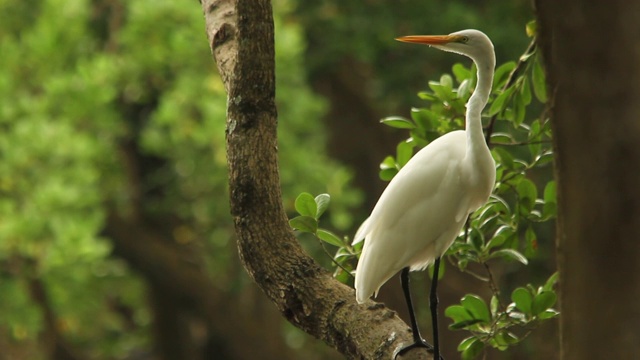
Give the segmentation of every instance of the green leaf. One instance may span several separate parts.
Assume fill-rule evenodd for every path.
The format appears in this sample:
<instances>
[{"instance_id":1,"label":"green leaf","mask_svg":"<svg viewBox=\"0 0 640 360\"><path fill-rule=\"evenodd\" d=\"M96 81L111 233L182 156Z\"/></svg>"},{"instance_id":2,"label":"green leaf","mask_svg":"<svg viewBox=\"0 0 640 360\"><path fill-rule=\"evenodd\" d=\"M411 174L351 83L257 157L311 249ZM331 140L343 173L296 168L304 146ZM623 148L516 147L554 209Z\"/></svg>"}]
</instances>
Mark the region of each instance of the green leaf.
<instances>
[{"instance_id":1,"label":"green leaf","mask_svg":"<svg viewBox=\"0 0 640 360\"><path fill-rule=\"evenodd\" d=\"M515 143L515 140L511 134L502 132L495 132L491 134L491 137L490 142L493 144L511 144Z\"/></svg>"},{"instance_id":2,"label":"green leaf","mask_svg":"<svg viewBox=\"0 0 640 360\"><path fill-rule=\"evenodd\" d=\"M506 350L509 346L514 344L518 342L519 339L513 334L507 331L501 331L496 334L494 338L495 340L495 345L497 345L498 349L502 350L502 351Z\"/></svg>"},{"instance_id":3,"label":"green leaf","mask_svg":"<svg viewBox=\"0 0 640 360\"><path fill-rule=\"evenodd\" d=\"M513 119L515 127L519 127L523 122L525 118L526 112L526 105L524 101L523 96L519 91L514 94L513 108L514 114Z\"/></svg>"},{"instance_id":4,"label":"green leaf","mask_svg":"<svg viewBox=\"0 0 640 360\"><path fill-rule=\"evenodd\" d=\"M535 60L533 64L532 75L532 81L534 93L536 97L541 103L547 103L547 98L546 83L544 71L542 67L541 60L540 56L538 55Z\"/></svg>"},{"instance_id":5,"label":"green leaf","mask_svg":"<svg viewBox=\"0 0 640 360\"><path fill-rule=\"evenodd\" d=\"M493 295L490 301L490 310L493 318L498 312L500 302L497 296L495 295Z\"/></svg>"},{"instance_id":6,"label":"green leaf","mask_svg":"<svg viewBox=\"0 0 640 360\"><path fill-rule=\"evenodd\" d=\"M524 178L517 184L516 189L520 199L520 205L522 206L529 212L531 211L534 205L537 198L537 189L535 185L530 179Z\"/></svg>"},{"instance_id":7,"label":"green leaf","mask_svg":"<svg viewBox=\"0 0 640 360\"><path fill-rule=\"evenodd\" d=\"M537 252L538 246L537 240L537 236L531 225L529 225L526 230L525 233L526 247L525 254L528 256L532 256Z\"/></svg>"},{"instance_id":8,"label":"green leaf","mask_svg":"<svg viewBox=\"0 0 640 360\"><path fill-rule=\"evenodd\" d=\"M391 156L387 156L380 165L380 169L379 176L383 181L389 181L397 174L398 170L396 167L396 163L395 158Z\"/></svg>"},{"instance_id":9,"label":"green leaf","mask_svg":"<svg viewBox=\"0 0 640 360\"><path fill-rule=\"evenodd\" d=\"M501 147L496 147L492 149L492 152L496 161L500 163L509 169L513 169L514 167L514 161L513 157L508 151Z\"/></svg>"},{"instance_id":10,"label":"green leaf","mask_svg":"<svg viewBox=\"0 0 640 360\"><path fill-rule=\"evenodd\" d=\"M535 296L532 303L531 308L533 315L538 315L550 308L556 303L557 297L554 291L543 291Z\"/></svg>"},{"instance_id":11,"label":"green leaf","mask_svg":"<svg viewBox=\"0 0 640 360\"><path fill-rule=\"evenodd\" d=\"M513 107L507 107L504 109L504 113L501 115L505 118L504 119L509 121L512 122L514 121L515 113L515 111ZM516 126L514 125L514 127L518 127Z\"/></svg>"},{"instance_id":12,"label":"green leaf","mask_svg":"<svg viewBox=\"0 0 640 360\"><path fill-rule=\"evenodd\" d=\"M429 130L437 126L438 120L438 114L428 109L422 108L411 108L411 116L413 120L417 126L417 128L422 129Z\"/></svg>"},{"instance_id":13,"label":"green leaf","mask_svg":"<svg viewBox=\"0 0 640 360\"><path fill-rule=\"evenodd\" d=\"M537 165L541 166L542 165L546 164L553 161L553 151L551 150L545 150L539 157L537 160Z\"/></svg>"},{"instance_id":14,"label":"green leaf","mask_svg":"<svg viewBox=\"0 0 640 360\"><path fill-rule=\"evenodd\" d=\"M535 51L533 52L528 52L523 54L519 57L519 61L523 63L528 61L535 53Z\"/></svg>"},{"instance_id":15,"label":"green leaf","mask_svg":"<svg viewBox=\"0 0 640 360\"><path fill-rule=\"evenodd\" d=\"M379 172L379 176L381 180L386 181L390 181L398 172L398 170L394 168L389 168L391 169L384 169Z\"/></svg>"},{"instance_id":16,"label":"green leaf","mask_svg":"<svg viewBox=\"0 0 640 360\"><path fill-rule=\"evenodd\" d=\"M511 297L512 300L515 304L517 308L521 311L526 314L530 314L532 313L531 309L533 300L533 297L530 291L523 287L519 287L512 292Z\"/></svg>"},{"instance_id":17,"label":"green leaf","mask_svg":"<svg viewBox=\"0 0 640 360\"><path fill-rule=\"evenodd\" d=\"M540 157L540 153L542 149L542 144L537 140L531 140L528 146L531 156L532 159L535 159L539 161Z\"/></svg>"},{"instance_id":18,"label":"green leaf","mask_svg":"<svg viewBox=\"0 0 640 360\"><path fill-rule=\"evenodd\" d=\"M477 252L481 252L485 244L484 245L483 233L477 229L471 228L471 234L468 236L469 242L473 247L473 249Z\"/></svg>"},{"instance_id":19,"label":"green leaf","mask_svg":"<svg viewBox=\"0 0 640 360\"><path fill-rule=\"evenodd\" d=\"M465 309L471 313L474 319L482 320L485 323L489 323L491 319L489 310L485 302L479 297L475 295L468 294L462 298L461 303Z\"/></svg>"},{"instance_id":20,"label":"green leaf","mask_svg":"<svg viewBox=\"0 0 640 360\"><path fill-rule=\"evenodd\" d=\"M469 79L472 75L471 70L467 68L462 64L461 63L457 63L452 66L452 71L456 79L459 83L461 83L465 80Z\"/></svg>"},{"instance_id":21,"label":"green leaf","mask_svg":"<svg viewBox=\"0 0 640 360\"><path fill-rule=\"evenodd\" d=\"M510 259L515 260L525 265L529 264L528 263L528 260L519 252L513 249L502 249L491 253L492 254L488 257L491 258L501 257Z\"/></svg>"},{"instance_id":22,"label":"green leaf","mask_svg":"<svg viewBox=\"0 0 640 360\"><path fill-rule=\"evenodd\" d=\"M461 330L479 323L482 323L483 321L479 319L470 319L472 320L467 320L453 323L447 327L451 330Z\"/></svg>"},{"instance_id":23,"label":"green leaf","mask_svg":"<svg viewBox=\"0 0 640 360\"><path fill-rule=\"evenodd\" d=\"M413 142L406 141L402 141L397 145L396 152L397 153L396 157L397 167L402 168L410 160L413 155L413 150L414 146Z\"/></svg>"},{"instance_id":24,"label":"green leaf","mask_svg":"<svg viewBox=\"0 0 640 360\"><path fill-rule=\"evenodd\" d=\"M511 87L499 94L497 98L492 102L488 115L492 116L504 110L507 101L513 94L515 90L515 87Z\"/></svg>"},{"instance_id":25,"label":"green leaf","mask_svg":"<svg viewBox=\"0 0 640 360\"><path fill-rule=\"evenodd\" d=\"M541 130L541 125L539 119L535 119L537 120L532 121L528 132L528 140L534 141L539 140L540 140L542 131Z\"/></svg>"},{"instance_id":26,"label":"green leaf","mask_svg":"<svg viewBox=\"0 0 640 360\"><path fill-rule=\"evenodd\" d=\"M344 258L347 258L355 256L345 247L340 247L336 252L334 256L334 259L338 260L339 259L344 260ZM325 230L323 229L319 229L318 231ZM346 240L342 242L346 242Z\"/></svg>"},{"instance_id":27,"label":"green leaf","mask_svg":"<svg viewBox=\"0 0 640 360\"><path fill-rule=\"evenodd\" d=\"M432 81L429 81L428 85L435 93L436 97L442 101L448 101L454 99L455 97L452 90L452 84L444 82L444 84Z\"/></svg>"},{"instance_id":28,"label":"green leaf","mask_svg":"<svg viewBox=\"0 0 640 360\"><path fill-rule=\"evenodd\" d=\"M384 118L380 121L380 122L391 127L401 129L413 129L416 127L414 123L408 119L398 116L392 116Z\"/></svg>"},{"instance_id":29,"label":"green leaf","mask_svg":"<svg viewBox=\"0 0 640 360\"><path fill-rule=\"evenodd\" d=\"M395 169L396 167L396 162L394 157L392 156L388 156L381 162L380 167L380 169L383 170L391 168Z\"/></svg>"},{"instance_id":30,"label":"green leaf","mask_svg":"<svg viewBox=\"0 0 640 360\"><path fill-rule=\"evenodd\" d=\"M552 181L549 181L545 187L543 196L545 203L555 203L557 202L556 197L556 183L553 179Z\"/></svg>"},{"instance_id":31,"label":"green leaf","mask_svg":"<svg viewBox=\"0 0 640 360\"><path fill-rule=\"evenodd\" d=\"M289 223L292 228L303 232L307 232L315 234L318 227L318 223L316 219L310 216L302 215L304 216L299 216L289 220Z\"/></svg>"},{"instance_id":32,"label":"green leaf","mask_svg":"<svg viewBox=\"0 0 640 360\"><path fill-rule=\"evenodd\" d=\"M343 241L336 235L327 230L323 229L318 229L317 232L317 236L323 241L329 244L339 247L344 247L345 245Z\"/></svg>"},{"instance_id":33,"label":"green leaf","mask_svg":"<svg viewBox=\"0 0 640 360\"><path fill-rule=\"evenodd\" d=\"M421 99L431 101L437 100L436 96L432 93L424 91L420 91L422 92L418 92L418 97Z\"/></svg>"},{"instance_id":34,"label":"green leaf","mask_svg":"<svg viewBox=\"0 0 640 360\"><path fill-rule=\"evenodd\" d=\"M490 250L496 247L502 246L508 239L515 235L515 231L510 226L504 225L499 227L494 234L485 247L485 251Z\"/></svg>"},{"instance_id":35,"label":"green leaf","mask_svg":"<svg viewBox=\"0 0 640 360\"><path fill-rule=\"evenodd\" d=\"M445 316L446 316L452 319L454 323L465 321L473 320L472 314L464 307L460 305L453 305L445 308Z\"/></svg>"},{"instance_id":36,"label":"green leaf","mask_svg":"<svg viewBox=\"0 0 640 360\"><path fill-rule=\"evenodd\" d=\"M472 226L481 228L485 226L495 218L501 212L502 204L497 203L493 199L484 205L475 212L471 214Z\"/></svg>"},{"instance_id":37,"label":"green leaf","mask_svg":"<svg viewBox=\"0 0 640 360\"><path fill-rule=\"evenodd\" d=\"M456 92L458 97L465 100L465 102L470 95L471 89L471 81L469 80L463 80L460 84Z\"/></svg>"},{"instance_id":38,"label":"green leaf","mask_svg":"<svg viewBox=\"0 0 640 360\"><path fill-rule=\"evenodd\" d=\"M489 199L489 203L491 203L493 207L495 207L497 212L499 212L503 214L508 214L512 213L507 202L501 197L495 194L492 194Z\"/></svg>"},{"instance_id":39,"label":"green leaf","mask_svg":"<svg viewBox=\"0 0 640 360\"><path fill-rule=\"evenodd\" d=\"M555 272L555 273L551 275L543 287L542 286L542 291L552 291L559 278L559 272Z\"/></svg>"},{"instance_id":40,"label":"green leaf","mask_svg":"<svg viewBox=\"0 0 640 360\"><path fill-rule=\"evenodd\" d=\"M310 193L303 192L296 198L295 203L295 208L297 212L301 215L310 217L315 218L317 213L317 206L314 198Z\"/></svg>"},{"instance_id":41,"label":"green leaf","mask_svg":"<svg viewBox=\"0 0 640 360\"><path fill-rule=\"evenodd\" d=\"M336 269L334 273L334 278L340 282L347 285L352 278L352 275L348 272L346 272L339 267L336 267Z\"/></svg>"},{"instance_id":42,"label":"green leaf","mask_svg":"<svg viewBox=\"0 0 640 360\"><path fill-rule=\"evenodd\" d=\"M529 84L528 78L525 76L522 77L522 82L520 88L520 93L522 97L523 104L526 105L524 106L529 105L532 99L531 90Z\"/></svg>"},{"instance_id":43,"label":"green leaf","mask_svg":"<svg viewBox=\"0 0 640 360\"><path fill-rule=\"evenodd\" d=\"M533 37L537 35L537 21L535 20L530 20L526 25L526 33L528 37Z\"/></svg>"},{"instance_id":44,"label":"green leaf","mask_svg":"<svg viewBox=\"0 0 640 360\"><path fill-rule=\"evenodd\" d=\"M484 349L485 344L480 341L480 340L476 338L462 353L462 359L465 360L472 360L476 358L481 354Z\"/></svg>"},{"instance_id":45,"label":"green leaf","mask_svg":"<svg viewBox=\"0 0 640 360\"><path fill-rule=\"evenodd\" d=\"M459 259L457 265L460 270L463 271L465 270L467 266L469 261L466 259Z\"/></svg>"},{"instance_id":46,"label":"green leaf","mask_svg":"<svg viewBox=\"0 0 640 360\"><path fill-rule=\"evenodd\" d=\"M440 79L440 84L448 89L448 90L452 90L453 88L453 80L451 76L447 74L443 74Z\"/></svg>"},{"instance_id":47,"label":"green leaf","mask_svg":"<svg viewBox=\"0 0 640 360\"><path fill-rule=\"evenodd\" d=\"M470 347L473 343L475 341L477 341L477 338L472 336L467 338L466 338L460 342L460 343L457 348L458 351L463 351Z\"/></svg>"},{"instance_id":48,"label":"green leaf","mask_svg":"<svg viewBox=\"0 0 640 360\"><path fill-rule=\"evenodd\" d=\"M497 68L494 75L493 86L494 89L501 89L506 82L509 74L511 73L516 66L516 64L513 60L509 62L505 63Z\"/></svg>"},{"instance_id":49,"label":"green leaf","mask_svg":"<svg viewBox=\"0 0 640 360\"><path fill-rule=\"evenodd\" d=\"M319 219L324 212L325 212L328 207L330 203L330 195L325 193L324 194L320 194L316 196L314 200L317 208L315 218Z\"/></svg>"},{"instance_id":50,"label":"green leaf","mask_svg":"<svg viewBox=\"0 0 640 360\"><path fill-rule=\"evenodd\" d=\"M559 315L559 313L557 310L553 309L547 309L538 315L539 318L544 320L547 319L553 318Z\"/></svg>"},{"instance_id":51,"label":"green leaf","mask_svg":"<svg viewBox=\"0 0 640 360\"><path fill-rule=\"evenodd\" d=\"M521 340L516 335L510 332L504 332L504 338L507 343L511 345L518 343Z\"/></svg>"},{"instance_id":52,"label":"green leaf","mask_svg":"<svg viewBox=\"0 0 640 360\"><path fill-rule=\"evenodd\" d=\"M519 323L526 323L528 322L527 317L524 313L516 311L515 312L512 308L508 313L509 320L510 319L512 319Z\"/></svg>"}]
</instances>

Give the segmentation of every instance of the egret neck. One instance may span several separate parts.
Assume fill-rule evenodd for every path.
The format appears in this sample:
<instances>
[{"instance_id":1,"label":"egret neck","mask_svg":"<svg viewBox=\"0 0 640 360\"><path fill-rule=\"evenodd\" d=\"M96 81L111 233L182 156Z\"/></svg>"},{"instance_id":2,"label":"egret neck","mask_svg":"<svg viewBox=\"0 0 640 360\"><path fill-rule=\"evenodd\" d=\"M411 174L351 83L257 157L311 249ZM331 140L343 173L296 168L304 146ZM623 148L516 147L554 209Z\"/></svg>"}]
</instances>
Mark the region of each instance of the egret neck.
<instances>
[{"instance_id":1,"label":"egret neck","mask_svg":"<svg viewBox=\"0 0 640 360\"><path fill-rule=\"evenodd\" d=\"M491 91L496 60L493 51L482 55L472 57L477 69L477 83L474 91L467 104L466 122L467 144L467 157L472 159L478 156L486 156L488 151L482 127L481 114L486 105Z\"/></svg>"}]
</instances>

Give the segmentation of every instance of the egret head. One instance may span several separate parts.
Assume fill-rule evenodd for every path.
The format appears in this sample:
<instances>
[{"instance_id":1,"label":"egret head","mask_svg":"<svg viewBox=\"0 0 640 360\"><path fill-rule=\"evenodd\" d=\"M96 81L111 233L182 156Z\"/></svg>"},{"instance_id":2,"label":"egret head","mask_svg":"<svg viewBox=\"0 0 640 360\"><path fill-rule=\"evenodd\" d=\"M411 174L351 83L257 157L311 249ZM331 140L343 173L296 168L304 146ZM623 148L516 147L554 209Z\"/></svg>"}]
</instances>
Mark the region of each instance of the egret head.
<instances>
[{"instance_id":1,"label":"egret head","mask_svg":"<svg viewBox=\"0 0 640 360\"><path fill-rule=\"evenodd\" d=\"M445 51L457 53L470 57L477 63L486 64L492 67L495 66L495 57L493 45L489 38L483 32L473 29L469 29L452 33L448 35L417 35L405 36L395 39L404 42L429 45L438 49Z\"/></svg>"}]
</instances>

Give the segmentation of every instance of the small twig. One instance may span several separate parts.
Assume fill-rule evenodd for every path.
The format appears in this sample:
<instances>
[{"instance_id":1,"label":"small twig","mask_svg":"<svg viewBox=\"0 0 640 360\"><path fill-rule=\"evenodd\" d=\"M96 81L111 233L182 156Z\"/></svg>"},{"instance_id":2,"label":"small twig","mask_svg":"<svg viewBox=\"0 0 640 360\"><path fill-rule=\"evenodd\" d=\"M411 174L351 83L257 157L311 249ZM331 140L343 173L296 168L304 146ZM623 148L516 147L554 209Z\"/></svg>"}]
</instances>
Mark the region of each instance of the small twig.
<instances>
[{"instance_id":1,"label":"small twig","mask_svg":"<svg viewBox=\"0 0 640 360\"><path fill-rule=\"evenodd\" d=\"M469 231L471 224L470 226L471 219L471 215L470 213L467 217L466 222L465 220L464 237L465 241L469 242L469 237L470 233Z\"/></svg>"},{"instance_id":2,"label":"small twig","mask_svg":"<svg viewBox=\"0 0 640 360\"><path fill-rule=\"evenodd\" d=\"M314 235L319 242L322 248L325 253L331 260L334 264L340 268L352 278L354 278L353 274L339 263L337 262L333 256L329 252L324 245L323 241L321 239Z\"/></svg>"},{"instance_id":3,"label":"small twig","mask_svg":"<svg viewBox=\"0 0 640 360\"><path fill-rule=\"evenodd\" d=\"M502 303L499 296L500 292L495 283L493 275L487 262L483 262L483 265L488 275L488 280L489 286L492 292L498 299L499 304L502 310L505 308Z\"/></svg>"},{"instance_id":4,"label":"small twig","mask_svg":"<svg viewBox=\"0 0 640 360\"><path fill-rule=\"evenodd\" d=\"M525 56L531 53L535 50L536 44L536 38L534 37L528 46L523 55L519 59L514 69L510 73L508 78L501 91L504 91L514 84L517 79L516 75L521 71L523 66L527 60ZM486 131L485 139L488 144L490 143L490 139L493 132L493 130L498 114L494 114L490 119L489 123L485 129Z\"/></svg>"},{"instance_id":5,"label":"small twig","mask_svg":"<svg viewBox=\"0 0 640 360\"><path fill-rule=\"evenodd\" d=\"M497 145L504 146L521 146L535 144L547 144L551 143L551 140L541 140L537 141L523 142L505 143L501 143Z\"/></svg>"},{"instance_id":6,"label":"small twig","mask_svg":"<svg viewBox=\"0 0 640 360\"><path fill-rule=\"evenodd\" d=\"M464 269L463 272L472 276L481 281L485 282L489 282L490 280L490 279L474 272L467 269Z\"/></svg>"}]
</instances>

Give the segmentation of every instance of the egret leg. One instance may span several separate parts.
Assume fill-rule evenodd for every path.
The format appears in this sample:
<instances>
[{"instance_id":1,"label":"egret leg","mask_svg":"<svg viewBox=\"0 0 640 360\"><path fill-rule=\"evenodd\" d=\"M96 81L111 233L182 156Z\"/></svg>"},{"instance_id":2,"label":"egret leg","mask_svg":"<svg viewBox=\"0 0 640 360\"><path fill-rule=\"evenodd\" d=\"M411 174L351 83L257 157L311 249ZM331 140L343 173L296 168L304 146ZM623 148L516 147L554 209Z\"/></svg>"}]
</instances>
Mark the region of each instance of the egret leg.
<instances>
[{"instance_id":1,"label":"egret leg","mask_svg":"<svg viewBox=\"0 0 640 360\"><path fill-rule=\"evenodd\" d=\"M413 307L410 290L409 281L409 267L402 269L401 276L401 282L406 302L408 307L414 343L403 347L396 350L394 354L394 360L398 355L402 355L411 349L419 347L426 348L428 352L433 353L433 346L427 342L421 337L416 318Z\"/></svg>"},{"instance_id":2,"label":"egret leg","mask_svg":"<svg viewBox=\"0 0 640 360\"><path fill-rule=\"evenodd\" d=\"M438 277L439 275L440 257L437 257L434 263L434 267L433 276L430 293L430 307L432 320L433 338L433 349L434 359L441 359L439 349L438 322L438 314L437 310L438 306L437 287Z\"/></svg>"}]
</instances>

